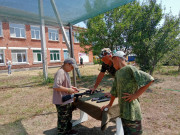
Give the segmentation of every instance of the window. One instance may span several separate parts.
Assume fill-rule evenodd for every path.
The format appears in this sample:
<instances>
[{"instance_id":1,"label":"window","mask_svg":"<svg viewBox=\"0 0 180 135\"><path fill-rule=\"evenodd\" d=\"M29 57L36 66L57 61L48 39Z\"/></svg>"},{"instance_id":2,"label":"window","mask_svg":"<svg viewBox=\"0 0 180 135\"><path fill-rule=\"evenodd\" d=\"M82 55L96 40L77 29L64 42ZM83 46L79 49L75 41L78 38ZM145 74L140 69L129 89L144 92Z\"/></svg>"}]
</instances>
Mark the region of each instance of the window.
<instances>
[{"instance_id":1,"label":"window","mask_svg":"<svg viewBox=\"0 0 180 135\"><path fill-rule=\"evenodd\" d=\"M4 64L4 51L2 50L0 50L0 64Z\"/></svg>"},{"instance_id":2,"label":"window","mask_svg":"<svg viewBox=\"0 0 180 135\"><path fill-rule=\"evenodd\" d=\"M48 28L49 40L54 41L58 41L59 39L59 34L58 30L54 29L52 29Z\"/></svg>"},{"instance_id":3,"label":"window","mask_svg":"<svg viewBox=\"0 0 180 135\"><path fill-rule=\"evenodd\" d=\"M2 22L0 22L0 37L4 36L3 35L2 26Z\"/></svg>"},{"instance_id":4,"label":"window","mask_svg":"<svg viewBox=\"0 0 180 135\"><path fill-rule=\"evenodd\" d=\"M80 36L79 35L79 33L78 32L74 32L74 41L75 43L79 43L79 41L76 37Z\"/></svg>"},{"instance_id":5,"label":"window","mask_svg":"<svg viewBox=\"0 0 180 135\"><path fill-rule=\"evenodd\" d=\"M12 56L12 63L16 63L14 64L19 63L26 63L27 61L27 57L26 50L11 50Z\"/></svg>"},{"instance_id":6,"label":"window","mask_svg":"<svg viewBox=\"0 0 180 135\"><path fill-rule=\"evenodd\" d=\"M38 26L31 26L31 37L32 39L36 39L40 40L40 27Z\"/></svg>"},{"instance_id":7,"label":"window","mask_svg":"<svg viewBox=\"0 0 180 135\"><path fill-rule=\"evenodd\" d=\"M25 38L25 26L22 24L18 24L10 23L10 36L12 37L21 38Z\"/></svg>"},{"instance_id":8,"label":"window","mask_svg":"<svg viewBox=\"0 0 180 135\"><path fill-rule=\"evenodd\" d=\"M50 53L50 60L53 61L60 61L60 54L58 50L51 50Z\"/></svg>"},{"instance_id":9,"label":"window","mask_svg":"<svg viewBox=\"0 0 180 135\"><path fill-rule=\"evenodd\" d=\"M64 52L64 60L70 57L68 50L63 50Z\"/></svg>"},{"instance_id":10,"label":"window","mask_svg":"<svg viewBox=\"0 0 180 135\"><path fill-rule=\"evenodd\" d=\"M42 55L41 50L33 50L33 58L34 62L42 62Z\"/></svg>"},{"instance_id":11,"label":"window","mask_svg":"<svg viewBox=\"0 0 180 135\"><path fill-rule=\"evenodd\" d=\"M69 42L70 42L70 39L69 30L65 29L66 34ZM63 42L65 42L64 35L63 37Z\"/></svg>"}]
</instances>

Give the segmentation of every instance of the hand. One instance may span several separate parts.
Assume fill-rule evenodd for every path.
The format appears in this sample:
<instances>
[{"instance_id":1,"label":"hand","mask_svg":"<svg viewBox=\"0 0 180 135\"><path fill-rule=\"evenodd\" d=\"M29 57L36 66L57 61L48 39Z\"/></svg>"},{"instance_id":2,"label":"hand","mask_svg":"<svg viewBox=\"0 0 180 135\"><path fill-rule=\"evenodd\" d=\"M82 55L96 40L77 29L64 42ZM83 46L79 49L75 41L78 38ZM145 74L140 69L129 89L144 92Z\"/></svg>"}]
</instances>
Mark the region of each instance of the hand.
<instances>
[{"instance_id":1,"label":"hand","mask_svg":"<svg viewBox=\"0 0 180 135\"><path fill-rule=\"evenodd\" d=\"M111 95L108 91L108 93L105 93L104 96L107 97L111 97Z\"/></svg>"},{"instance_id":2,"label":"hand","mask_svg":"<svg viewBox=\"0 0 180 135\"><path fill-rule=\"evenodd\" d=\"M135 94L123 93L123 94L127 96L121 97L126 100L124 101L129 101L130 102L138 98L139 97Z\"/></svg>"},{"instance_id":3,"label":"hand","mask_svg":"<svg viewBox=\"0 0 180 135\"><path fill-rule=\"evenodd\" d=\"M104 111L105 108L109 108L107 109L109 110L111 106L109 104L100 108L102 112L103 111Z\"/></svg>"},{"instance_id":4,"label":"hand","mask_svg":"<svg viewBox=\"0 0 180 135\"><path fill-rule=\"evenodd\" d=\"M75 92L76 93L80 92L79 91L76 87L71 86L71 87Z\"/></svg>"},{"instance_id":5,"label":"hand","mask_svg":"<svg viewBox=\"0 0 180 135\"><path fill-rule=\"evenodd\" d=\"M78 93L80 91L77 91L71 88L69 88L68 91L69 94Z\"/></svg>"},{"instance_id":6,"label":"hand","mask_svg":"<svg viewBox=\"0 0 180 135\"><path fill-rule=\"evenodd\" d=\"M91 94L93 94L95 90L95 88L90 88L91 92Z\"/></svg>"}]
</instances>

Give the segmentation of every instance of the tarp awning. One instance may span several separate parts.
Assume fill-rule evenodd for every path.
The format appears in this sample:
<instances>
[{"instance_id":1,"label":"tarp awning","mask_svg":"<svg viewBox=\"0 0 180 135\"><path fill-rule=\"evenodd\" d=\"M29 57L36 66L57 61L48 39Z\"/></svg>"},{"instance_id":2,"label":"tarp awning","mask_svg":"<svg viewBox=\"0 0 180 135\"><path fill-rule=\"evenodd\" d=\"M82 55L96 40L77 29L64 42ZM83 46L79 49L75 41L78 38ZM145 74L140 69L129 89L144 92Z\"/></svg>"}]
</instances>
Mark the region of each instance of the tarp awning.
<instances>
[{"instance_id":1,"label":"tarp awning","mask_svg":"<svg viewBox=\"0 0 180 135\"><path fill-rule=\"evenodd\" d=\"M94 17L100 14L118 7L126 4L135 0L54 0L55 3L57 7L57 9L61 17L61 19L63 23L63 25L69 25L69 24L73 25L82 21L86 20L86 19ZM39 14L39 0L0 0L0 21L13 21L29 24L39 24L39 19L40 21ZM51 0L43 0L44 14L45 23L46 25L59 26L56 24L58 24L51 4Z\"/></svg>"}]
</instances>

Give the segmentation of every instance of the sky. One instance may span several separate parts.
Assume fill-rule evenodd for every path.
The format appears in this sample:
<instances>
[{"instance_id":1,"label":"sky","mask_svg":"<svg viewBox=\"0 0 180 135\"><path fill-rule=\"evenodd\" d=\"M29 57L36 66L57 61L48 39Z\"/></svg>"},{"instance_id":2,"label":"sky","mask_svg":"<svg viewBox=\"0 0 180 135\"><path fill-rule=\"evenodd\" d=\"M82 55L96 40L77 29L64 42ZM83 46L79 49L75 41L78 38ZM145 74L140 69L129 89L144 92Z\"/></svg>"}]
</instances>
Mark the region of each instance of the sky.
<instances>
[{"instance_id":1,"label":"sky","mask_svg":"<svg viewBox=\"0 0 180 135\"><path fill-rule=\"evenodd\" d=\"M172 15L177 16L179 15L180 11L180 0L157 0L158 5L160 2L162 5L163 10L165 7L165 13L169 13L171 10L172 14ZM86 27L86 25L82 22L79 23L75 25L81 27L87 28ZM141 3L143 0L140 0Z\"/></svg>"}]
</instances>

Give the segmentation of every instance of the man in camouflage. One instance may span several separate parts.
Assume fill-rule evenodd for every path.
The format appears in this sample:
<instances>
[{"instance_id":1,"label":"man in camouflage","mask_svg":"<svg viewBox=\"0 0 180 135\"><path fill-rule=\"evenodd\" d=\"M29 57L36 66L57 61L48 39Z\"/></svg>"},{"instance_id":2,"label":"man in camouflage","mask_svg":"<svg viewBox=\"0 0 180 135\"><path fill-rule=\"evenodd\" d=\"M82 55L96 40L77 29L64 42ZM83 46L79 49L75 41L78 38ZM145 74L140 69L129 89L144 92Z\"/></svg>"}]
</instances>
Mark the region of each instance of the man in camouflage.
<instances>
[{"instance_id":1,"label":"man in camouflage","mask_svg":"<svg viewBox=\"0 0 180 135\"><path fill-rule=\"evenodd\" d=\"M102 80L106 72L107 72L114 77L115 75L116 70L113 66L112 59L112 53L110 49L108 48L103 48L101 51L100 57L103 63L102 62L102 66L99 74L98 75L98 76L94 85L92 89L91 87L90 90L92 90L92 93L95 89L96 91L96 89Z\"/></svg>"},{"instance_id":2,"label":"man in camouflage","mask_svg":"<svg viewBox=\"0 0 180 135\"><path fill-rule=\"evenodd\" d=\"M114 67L117 71L115 75L115 79L110 93L111 93L111 99L108 105L102 107L101 110L104 110L104 108L110 108L112 105L114 101L115 97L118 97L118 100L120 112L120 116L119 116L122 120L123 127L125 135L140 135L142 134L142 130L141 119L142 119L141 112L140 104L138 98L151 84L154 80L153 77L146 73L137 69L136 67L132 66L126 64L126 61L124 56L124 52L120 51L117 51L113 56L113 63Z\"/></svg>"}]
</instances>

